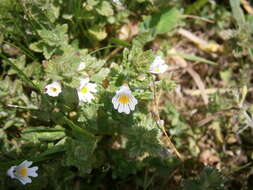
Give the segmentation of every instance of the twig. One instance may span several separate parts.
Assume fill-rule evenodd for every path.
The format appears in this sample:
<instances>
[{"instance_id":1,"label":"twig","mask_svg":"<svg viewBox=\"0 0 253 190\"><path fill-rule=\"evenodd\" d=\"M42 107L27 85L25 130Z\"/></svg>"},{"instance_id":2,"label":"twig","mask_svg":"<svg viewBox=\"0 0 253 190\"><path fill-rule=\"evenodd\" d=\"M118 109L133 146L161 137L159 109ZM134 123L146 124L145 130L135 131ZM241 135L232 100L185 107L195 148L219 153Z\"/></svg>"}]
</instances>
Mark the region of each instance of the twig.
<instances>
[{"instance_id":1,"label":"twig","mask_svg":"<svg viewBox=\"0 0 253 190\"><path fill-rule=\"evenodd\" d=\"M116 54L121 50L123 49L122 45L121 47L118 47L115 49L107 56L105 58L106 61L112 57Z\"/></svg>"},{"instance_id":2,"label":"twig","mask_svg":"<svg viewBox=\"0 0 253 190\"><path fill-rule=\"evenodd\" d=\"M224 88L207 88L209 89L204 89L204 92L207 94L222 93L222 94L228 92L232 91L234 89ZM192 96L197 96L201 95L202 91L198 89L196 90L185 89L183 90L185 94Z\"/></svg>"},{"instance_id":3,"label":"twig","mask_svg":"<svg viewBox=\"0 0 253 190\"><path fill-rule=\"evenodd\" d=\"M241 0L242 5L246 11L250 14L253 14L253 9L250 4L247 0Z\"/></svg>"},{"instance_id":4,"label":"twig","mask_svg":"<svg viewBox=\"0 0 253 190\"><path fill-rule=\"evenodd\" d=\"M187 71L191 76L193 78L201 93L201 96L206 106L207 105L208 105L209 102L207 94L205 92L205 87L204 83L198 73L195 71L190 67L189 67L186 69Z\"/></svg>"},{"instance_id":5,"label":"twig","mask_svg":"<svg viewBox=\"0 0 253 190\"><path fill-rule=\"evenodd\" d=\"M182 156L176 148L174 144L172 142L166 131L165 127L158 122L159 120L160 122L159 107L159 103L156 92L156 88L154 78L152 78L154 95L155 110L154 113L156 117L156 123L162 130L169 144L169 146L175 153L178 157L179 159L184 160L183 156Z\"/></svg>"},{"instance_id":6,"label":"twig","mask_svg":"<svg viewBox=\"0 0 253 190\"><path fill-rule=\"evenodd\" d=\"M214 21L210 19L205 18L193 15L182 15L182 17L188 18L192 18L201 20L206 21L204 22L214 23Z\"/></svg>"},{"instance_id":7,"label":"twig","mask_svg":"<svg viewBox=\"0 0 253 190\"><path fill-rule=\"evenodd\" d=\"M223 51L223 47L220 45L214 42L208 42L197 36L191 32L187 30L180 28L178 31L178 33L191 41L197 45L198 47L199 48L205 51L210 52L219 52L217 51L221 52Z\"/></svg>"}]
</instances>

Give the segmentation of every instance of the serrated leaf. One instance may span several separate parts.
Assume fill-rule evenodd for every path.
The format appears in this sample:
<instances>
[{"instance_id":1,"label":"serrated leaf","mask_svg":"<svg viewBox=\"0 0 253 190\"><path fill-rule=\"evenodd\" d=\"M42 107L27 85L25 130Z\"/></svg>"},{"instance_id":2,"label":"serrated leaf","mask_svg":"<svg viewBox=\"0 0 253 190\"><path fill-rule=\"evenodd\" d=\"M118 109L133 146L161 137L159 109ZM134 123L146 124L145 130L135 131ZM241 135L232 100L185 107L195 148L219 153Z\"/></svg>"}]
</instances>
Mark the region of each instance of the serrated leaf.
<instances>
[{"instance_id":1,"label":"serrated leaf","mask_svg":"<svg viewBox=\"0 0 253 190\"><path fill-rule=\"evenodd\" d=\"M77 167L80 171L82 173L88 173L91 171L92 167L92 158L93 152L94 152L97 145L97 140L96 138L92 138L86 137L88 138L83 138L82 141L78 140L70 139L67 140L67 146L66 159L65 164L68 166L73 166Z\"/></svg>"},{"instance_id":2,"label":"serrated leaf","mask_svg":"<svg viewBox=\"0 0 253 190\"><path fill-rule=\"evenodd\" d=\"M51 57L54 53L56 49L53 47L46 45L44 46L43 47L43 54L46 59L50 59Z\"/></svg>"},{"instance_id":3,"label":"serrated leaf","mask_svg":"<svg viewBox=\"0 0 253 190\"><path fill-rule=\"evenodd\" d=\"M226 189L225 184L226 180L222 175L221 173L217 171L217 169L210 167L205 167L203 171L201 172L200 176L192 179L188 179L183 181L183 190L193 190L191 189L198 190L204 190L202 189L211 190L224 190Z\"/></svg>"},{"instance_id":4,"label":"serrated leaf","mask_svg":"<svg viewBox=\"0 0 253 190\"><path fill-rule=\"evenodd\" d=\"M99 41L100 41L106 38L107 37L107 33L104 27L102 26L97 25L93 26L88 29L89 34L94 38Z\"/></svg>"},{"instance_id":5,"label":"serrated leaf","mask_svg":"<svg viewBox=\"0 0 253 190\"><path fill-rule=\"evenodd\" d=\"M93 73L97 72L103 67L106 62L105 60L98 60L94 57L88 56L84 59L84 61L86 65L88 70Z\"/></svg>"},{"instance_id":6,"label":"serrated leaf","mask_svg":"<svg viewBox=\"0 0 253 190\"><path fill-rule=\"evenodd\" d=\"M114 13L113 8L110 3L106 1L102 1L96 9L99 14L105 16L112 16Z\"/></svg>"},{"instance_id":7,"label":"serrated leaf","mask_svg":"<svg viewBox=\"0 0 253 190\"><path fill-rule=\"evenodd\" d=\"M87 4L92 7L98 4L100 2L97 0L87 0Z\"/></svg>"},{"instance_id":8,"label":"serrated leaf","mask_svg":"<svg viewBox=\"0 0 253 190\"><path fill-rule=\"evenodd\" d=\"M17 66L20 70L24 70L26 61L26 57L27 56L23 55L15 59L12 59L11 57L10 61ZM16 74L18 73L15 69L11 68L8 72L9 75Z\"/></svg>"},{"instance_id":9,"label":"serrated leaf","mask_svg":"<svg viewBox=\"0 0 253 190\"><path fill-rule=\"evenodd\" d=\"M40 52L38 53L43 52L43 46L46 44L42 41L38 41L38 42L31 43L29 46L30 49L36 52Z\"/></svg>"},{"instance_id":10,"label":"serrated leaf","mask_svg":"<svg viewBox=\"0 0 253 190\"><path fill-rule=\"evenodd\" d=\"M101 83L108 75L110 71L110 69L106 68L102 68L99 72L93 75L92 74L91 80L97 82L97 83Z\"/></svg>"},{"instance_id":11,"label":"serrated leaf","mask_svg":"<svg viewBox=\"0 0 253 190\"><path fill-rule=\"evenodd\" d=\"M154 155L158 154L161 150L161 146L160 142L157 137L158 131L157 129L153 129L149 130L143 127L135 127L137 126L130 128L127 134L127 137L128 139L126 147L129 151L130 158L131 157L143 156L144 153L148 153L152 155Z\"/></svg>"},{"instance_id":12,"label":"serrated leaf","mask_svg":"<svg viewBox=\"0 0 253 190\"><path fill-rule=\"evenodd\" d=\"M68 29L68 25L66 24L62 24L64 25L56 25L56 26L53 30L49 30L45 29L46 28L37 31L40 36L44 42L50 46L57 46L67 44L68 39L67 38L66 34Z\"/></svg>"}]
</instances>

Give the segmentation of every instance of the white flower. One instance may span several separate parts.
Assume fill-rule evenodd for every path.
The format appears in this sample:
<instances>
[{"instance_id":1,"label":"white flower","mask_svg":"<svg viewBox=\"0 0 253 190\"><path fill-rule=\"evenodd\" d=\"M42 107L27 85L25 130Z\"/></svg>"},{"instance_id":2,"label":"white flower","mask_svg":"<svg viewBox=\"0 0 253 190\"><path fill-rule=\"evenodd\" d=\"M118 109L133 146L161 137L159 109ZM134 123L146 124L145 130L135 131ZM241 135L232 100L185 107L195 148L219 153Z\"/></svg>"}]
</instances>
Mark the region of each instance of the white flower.
<instances>
[{"instance_id":1,"label":"white flower","mask_svg":"<svg viewBox=\"0 0 253 190\"><path fill-rule=\"evenodd\" d=\"M128 86L122 86L121 85L120 90L117 91L115 96L112 98L112 102L114 106L114 109L118 110L119 113L125 112L123 113L129 114L131 109L133 111L135 108L135 106L138 102L135 98L131 93L132 93Z\"/></svg>"},{"instance_id":2,"label":"white flower","mask_svg":"<svg viewBox=\"0 0 253 190\"><path fill-rule=\"evenodd\" d=\"M62 92L61 85L59 82L55 81L45 86L45 93L49 95L50 96L55 97L57 96Z\"/></svg>"},{"instance_id":3,"label":"white flower","mask_svg":"<svg viewBox=\"0 0 253 190\"><path fill-rule=\"evenodd\" d=\"M78 67L77 70L77 71L81 71L85 69L86 66L84 62L81 62Z\"/></svg>"},{"instance_id":4,"label":"white flower","mask_svg":"<svg viewBox=\"0 0 253 190\"><path fill-rule=\"evenodd\" d=\"M24 186L27 183L31 183L32 181L30 177L29 176L33 177L37 177L39 175L35 172L39 169L38 168L37 166L29 168L32 164L34 162L25 160L20 165L16 166L11 166L7 172L7 175L11 177L13 179L18 179Z\"/></svg>"},{"instance_id":5,"label":"white flower","mask_svg":"<svg viewBox=\"0 0 253 190\"><path fill-rule=\"evenodd\" d=\"M95 98L92 93L92 92L96 93L98 91L95 89L97 85L93 83L91 83L89 82L89 78L84 78L86 79L81 79L80 81L80 85L78 89L78 93L79 101L82 102L82 101L84 102L88 102L90 103L92 99L94 99Z\"/></svg>"},{"instance_id":6,"label":"white flower","mask_svg":"<svg viewBox=\"0 0 253 190\"><path fill-rule=\"evenodd\" d=\"M162 56L156 56L155 60L153 62L150 66L150 72L154 74L160 74L165 72L166 70L167 72L168 67L169 66L165 64L165 60L160 57Z\"/></svg>"}]
</instances>

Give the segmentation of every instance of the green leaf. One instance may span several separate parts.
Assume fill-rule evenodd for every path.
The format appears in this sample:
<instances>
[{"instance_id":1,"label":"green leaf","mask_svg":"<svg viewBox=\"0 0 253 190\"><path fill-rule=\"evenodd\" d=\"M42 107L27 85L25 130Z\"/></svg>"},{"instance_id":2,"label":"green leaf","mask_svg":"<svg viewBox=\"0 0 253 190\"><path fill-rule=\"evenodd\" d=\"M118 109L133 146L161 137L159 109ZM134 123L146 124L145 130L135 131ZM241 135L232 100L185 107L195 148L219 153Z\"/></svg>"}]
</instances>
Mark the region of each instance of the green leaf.
<instances>
[{"instance_id":1,"label":"green leaf","mask_svg":"<svg viewBox=\"0 0 253 190\"><path fill-rule=\"evenodd\" d=\"M92 7L98 4L100 2L97 0L87 0L87 4Z\"/></svg>"},{"instance_id":2,"label":"green leaf","mask_svg":"<svg viewBox=\"0 0 253 190\"><path fill-rule=\"evenodd\" d=\"M185 9L185 13L188 14L197 13L197 11L201 11L199 10L209 2L208 0L198 0L196 1L190 5Z\"/></svg>"},{"instance_id":3,"label":"green leaf","mask_svg":"<svg viewBox=\"0 0 253 190\"><path fill-rule=\"evenodd\" d=\"M80 171L80 173L90 173L90 172L92 168L93 157L92 157L97 145L97 140L98 139L94 138L86 137L88 138L83 138L81 142L81 140L68 139L67 142L67 148L65 164L68 166L73 166L77 167Z\"/></svg>"},{"instance_id":4,"label":"green leaf","mask_svg":"<svg viewBox=\"0 0 253 190\"><path fill-rule=\"evenodd\" d=\"M233 16L235 19L240 29L241 28L245 25L245 17L243 12L240 6L240 0L230 0L230 5L232 9Z\"/></svg>"},{"instance_id":5,"label":"green leaf","mask_svg":"<svg viewBox=\"0 0 253 190\"><path fill-rule=\"evenodd\" d=\"M152 155L157 155L161 150L161 145L157 137L158 133L158 131L157 129L153 129L149 130L144 128L145 127L139 127L135 126L130 129L129 130L127 136L128 139L126 147L129 151L130 158L131 157L143 156L144 153L148 153Z\"/></svg>"},{"instance_id":6,"label":"green leaf","mask_svg":"<svg viewBox=\"0 0 253 190\"><path fill-rule=\"evenodd\" d=\"M52 3L50 5L50 9L49 7L47 12L46 12L49 19L53 24L59 16L60 14L60 7L53 6L55 5Z\"/></svg>"},{"instance_id":7,"label":"green leaf","mask_svg":"<svg viewBox=\"0 0 253 190\"><path fill-rule=\"evenodd\" d=\"M29 46L30 49L36 52L40 52L38 53L43 52L43 46L47 45L42 41L38 41L38 42L31 43Z\"/></svg>"},{"instance_id":8,"label":"green leaf","mask_svg":"<svg viewBox=\"0 0 253 190\"><path fill-rule=\"evenodd\" d=\"M166 33L170 31L175 27L176 27L178 23L179 23L181 18L181 14L179 10L175 8L170 9L172 8L165 7L167 8L162 8L159 12L154 14L151 16L149 16L145 17L144 21L140 26L140 30L143 32L151 30L155 30L156 35L157 34L161 34Z\"/></svg>"},{"instance_id":9,"label":"green leaf","mask_svg":"<svg viewBox=\"0 0 253 190\"><path fill-rule=\"evenodd\" d=\"M79 103L78 96L76 90L76 89L66 86L64 86L60 97L60 101L59 106L62 112L64 111L65 112L70 111L77 107L78 103Z\"/></svg>"},{"instance_id":10,"label":"green leaf","mask_svg":"<svg viewBox=\"0 0 253 190\"><path fill-rule=\"evenodd\" d=\"M233 82L232 77L232 71L233 73L232 69L227 69L223 71L220 71L220 76L225 85L228 85L228 87L230 83L231 84Z\"/></svg>"},{"instance_id":11,"label":"green leaf","mask_svg":"<svg viewBox=\"0 0 253 190\"><path fill-rule=\"evenodd\" d=\"M106 1L102 1L96 9L99 14L103 16L112 16L114 13L113 8L110 3Z\"/></svg>"},{"instance_id":12,"label":"green leaf","mask_svg":"<svg viewBox=\"0 0 253 190\"><path fill-rule=\"evenodd\" d=\"M199 177L191 179L186 179L188 180L183 181L183 190L204 190L202 189L209 190L224 190L226 189L225 184L226 180L222 175L222 174L217 171L217 169L210 167L205 167L203 171L201 173Z\"/></svg>"},{"instance_id":13,"label":"green leaf","mask_svg":"<svg viewBox=\"0 0 253 190\"><path fill-rule=\"evenodd\" d=\"M84 62L86 63L87 70L88 70L92 73L94 73L100 71L102 67L103 67L106 62L105 60L98 60L94 57L90 56L88 56L84 58Z\"/></svg>"},{"instance_id":14,"label":"green leaf","mask_svg":"<svg viewBox=\"0 0 253 190\"><path fill-rule=\"evenodd\" d=\"M12 62L14 63L12 64L15 64L17 68L21 69L19 70L24 70L26 61L26 56L24 55L21 56L15 59L8 59ZM8 73L10 75L14 74L18 74L18 72L13 68L11 68Z\"/></svg>"},{"instance_id":15,"label":"green leaf","mask_svg":"<svg viewBox=\"0 0 253 190\"><path fill-rule=\"evenodd\" d=\"M97 83L101 83L108 75L110 71L110 69L106 68L102 68L99 72L93 75L92 74L91 80L97 82Z\"/></svg>"},{"instance_id":16,"label":"green leaf","mask_svg":"<svg viewBox=\"0 0 253 190\"><path fill-rule=\"evenodd\" d=\"M49 148L44 152L41 154L40 153L40 157L46 157L51 155L54 154L62 152L65 152L67 149L68 148L64 145L58 145L54 146L50 148Z\"/></svg>"},{"instance_id":17,"label":"green leaf","mask_svg":"<svg viewBox=\"0 0 253 190\"><path fill-rule=\"evenodd\" d=\"M52 55L53 55L56 50L54 47L48 46L46 43L43 47L43 55L44 55L46 59L50 59Z\"/></svg>"},{"instance_id":18,"label":"green leaf","mask_svg":"<svg viewBox=\"0 0 253 190\"><path fill-rule=\"evenodd\" d=\"M38 127L30 127L23 130L21 135L23 139L27 140L28 141L35 142L46 141L53 141L58 140L66 136L65 131L62 127L58 126L54 127L56 128Z\"/></svg>"},{"instance_id":19,"label":"green leaf","mask_svg":"<svg viewBox=\"0 0 253 190\"><path fill-rule=\"evenodd\" d=\"M153 120L150 115L147 116L143 114L135 114L136 120L140 120L142 121L138 122L137 126L132 126L131 128L127 128L125 132L126 136L128 139L126 146L127 150L129 151L129 155L132 157L141 156L145 153L149 153L151 155L156 155L160 153L161 151L161 143L160 141L161 131Z\"/></svg>"},{"instance_id":20,"label":"green leaf","mask_svg":"<svg viewBox=\"0 0 253 190\"><path fill-rule=\"evenodd\" d=\"M88 29L89 34L94 38L99 41L100 41L106 38L107 37L107 33L106 32L105 27L99 25L95 25L91 27Z\"/></svg>"},{"instance_id":21,"label":"green leaf","mask_svg":"<svg viewBox=\"0 0 253 190\"><path fill-rule=\"evenodd\" d=\"M137 173L139 168L138 167L138 161L130 159L126 159L126 154L127 154L126 150L108 150L110 151L110 155L112 160L114 164L112 167L113 167L112 172L112 177L115 178L119 177L119 178L123 179L129 176Z\"/></svg>"},{"instance_id":22,"label":"green leaf","mask_svg":"<svg viewBox=\"0 0 253 190\"><path fill-rule=\"evenodd\" d=\"M171 9L166 9L161 11L159 21L156 25L156 32L159 34L166 33L168 32L175 27L178 23L180 19L180 15L181 15L179 11L175 8Z\"/></svg>"},{"instance_id":23,"label":"green leaf","mask_svg":"<svg viewBox=\"0 0 253 190\"><path fill-rule=\"evenodd\" d=\"M68 41L68 38L66 34L68 29L68 25L66 24L62 24L64 25L56 25L56 26L53 30L49 30L45 29L46 28L37 31L40 36L44 42L50 46L53 46L66 45Z\"/></svg>"}]
</instances>

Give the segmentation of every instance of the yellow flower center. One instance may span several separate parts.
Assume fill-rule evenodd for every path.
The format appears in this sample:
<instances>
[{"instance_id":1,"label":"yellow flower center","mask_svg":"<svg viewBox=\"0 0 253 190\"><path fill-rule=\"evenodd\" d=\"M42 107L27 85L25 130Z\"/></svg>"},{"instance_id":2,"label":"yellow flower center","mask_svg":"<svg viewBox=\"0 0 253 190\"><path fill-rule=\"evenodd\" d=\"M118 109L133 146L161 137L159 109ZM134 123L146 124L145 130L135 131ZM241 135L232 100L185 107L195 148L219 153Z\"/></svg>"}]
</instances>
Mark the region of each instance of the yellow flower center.
<instances>
[{"instance_id":1,"label":"yellow flower center","mask_svg":"<svg viewBox=\"0 0 253 190\"><path fill-rule=\"evenodd\" d=\"M85 93L84 94L88 92L88 87L86 86L81 89L81 93Z\"/></svg>"},{"instance_id":2,"label":"yellow flower center","mask_svg":"<svg viewBox=\"0 0 253 190\"><path fill-rule=\"evenodd\" d=\"M52 88L53 93L54 92L57 92L57 88Z\"/></svg>"},{"instance_id":3,"label":"yellow flower center","mask_svg":"<svg viewBox=\"0 0 253 190\"><path fill-rule=\"evenodd\" d=\"M125 104L129 103L130 99L128 98L130 97L124 94L120 95L120 96L118 100L120 103Z\"/></svg>"},{"instance_id":4,"label":"yellow flower center","mask_svg":"<svg viewBox=\"0 0 253 190\"><path fill-rule=\"evenodd\" d=\"M26 168L21 168L18 172L18 174L22 177L26 177L28 173L28 169Z\"/></svg>"},{"instance_id":5,"label":"yellow flower center","mask_svg":"<svg viewBox=\"0 0 253 190\"><path fill-rule=\"evenodd\" d=\"M154 72L160 73L160 70L157 66L154 70Z\"/></svg>"}]
</instances>

